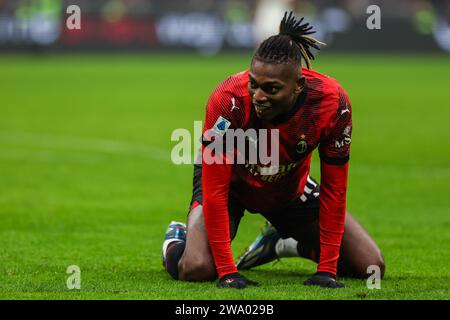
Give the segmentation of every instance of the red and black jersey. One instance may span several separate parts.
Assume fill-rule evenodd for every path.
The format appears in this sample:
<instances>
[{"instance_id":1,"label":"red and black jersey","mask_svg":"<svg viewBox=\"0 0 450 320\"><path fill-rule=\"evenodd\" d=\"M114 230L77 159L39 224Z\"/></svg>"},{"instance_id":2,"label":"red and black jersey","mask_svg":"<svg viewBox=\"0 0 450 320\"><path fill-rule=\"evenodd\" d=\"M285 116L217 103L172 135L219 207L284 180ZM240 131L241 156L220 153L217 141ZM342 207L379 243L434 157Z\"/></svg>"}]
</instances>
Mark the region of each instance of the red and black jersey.
<instances>
[{"instance_id":1,"label":"red and black jersey","mask_svg":"<svg viewBox=\"0 0 450 320\"><path fill-rule=\"evenodd\" d=\"M320 206L321 250L318 271L336 273L337 260L344 227L348 164L352 126L350 102L345 92L336 80L309 69L302 69L302 73L306 80L306 86L299 96L294 106L289 112L267 122L257 117L247 88L249 70L231 76L221 83L211 95L207 105L203 137L204 145L213 140L213 135L225 135L228 129L266 129L269 137L271 130L277 129L279 134L279 163L275 167L257 163L231 164L207 164L203 162L202 186L203 190L203 207L207 232L219 276L236 272L231 252L227 209L228 197L230 193L250 212L271 212L302 194L309 174L312 150L318 148L321 161L321 185Z\"/></svg>"}]
</instances>

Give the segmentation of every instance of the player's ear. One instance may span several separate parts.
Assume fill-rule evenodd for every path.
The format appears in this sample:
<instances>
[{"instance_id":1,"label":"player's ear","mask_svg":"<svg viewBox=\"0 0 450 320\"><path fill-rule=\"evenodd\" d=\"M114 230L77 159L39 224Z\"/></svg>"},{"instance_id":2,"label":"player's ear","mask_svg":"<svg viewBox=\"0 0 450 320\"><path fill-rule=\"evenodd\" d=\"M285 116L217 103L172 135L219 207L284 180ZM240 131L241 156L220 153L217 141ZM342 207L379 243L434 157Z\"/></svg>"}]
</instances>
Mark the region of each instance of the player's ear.
<instances>
[{"instance_id":1,"label":"player's ear","mask_svg":"<svg viewBox=\"0 0 450 320\"><path fill-rule=\"evenodd\" d=\"M296 81L296 87L295 92L298 93L302 92L305 86L306 80L301 74Z\"/></svg>"}]
</instances>

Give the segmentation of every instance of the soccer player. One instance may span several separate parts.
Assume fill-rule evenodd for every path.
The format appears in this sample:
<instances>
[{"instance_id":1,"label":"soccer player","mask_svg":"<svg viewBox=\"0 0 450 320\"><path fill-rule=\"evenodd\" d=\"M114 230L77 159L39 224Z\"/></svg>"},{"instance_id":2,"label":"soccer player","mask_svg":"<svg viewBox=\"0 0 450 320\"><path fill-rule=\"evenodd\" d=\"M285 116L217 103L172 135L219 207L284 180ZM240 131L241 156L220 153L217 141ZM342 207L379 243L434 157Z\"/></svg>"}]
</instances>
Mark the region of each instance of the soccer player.
<instances>
[{"instance_id":1,"label":"soccer player","mask_svg":"<svg viewBox=\"0 0 450 320\"><path fill-rule=\"evenodd\" d=\"M312 48L318 49L322 43L310 36L314 32L309 24L296 19L291 13L281 21L279 34L270 37L260 44L252 59L250 69L231 76L222 82L211 95L207 104L204 130L202 138L202 165L194 165L194 189L186 226L178 222L172 222L167 230L163 246L163 263L168 273L175 279L187 281L212 281L219 277L218 287L244 288L256 284L239 273L232 256L231 241L235 236L244 210L263 215L270 223L262 236L264 249L271 252L262 256L251 250L239 261L241 269L249 268L286 254L301 256L318 262L317 271L304 284L332 288L345 287L337 280L336 275L365 277L368 265L376 265L384 273L384 260L376 244L346 210L347 178L352 126L352 111L348 96L336 80L311 70ZM267 166L258 163L230 164L225 153L218 152L224 163L207 161L206 155L216 139L223 138L232 129L265 129L279 132L279 162L273 174L268 174ZM309 176L312 151L317 148L320 156L321 172L320 185ZM303 60L307 68L301 67ZM251 254L255 259L247 259Z\"/></svg>"}]
</instances>

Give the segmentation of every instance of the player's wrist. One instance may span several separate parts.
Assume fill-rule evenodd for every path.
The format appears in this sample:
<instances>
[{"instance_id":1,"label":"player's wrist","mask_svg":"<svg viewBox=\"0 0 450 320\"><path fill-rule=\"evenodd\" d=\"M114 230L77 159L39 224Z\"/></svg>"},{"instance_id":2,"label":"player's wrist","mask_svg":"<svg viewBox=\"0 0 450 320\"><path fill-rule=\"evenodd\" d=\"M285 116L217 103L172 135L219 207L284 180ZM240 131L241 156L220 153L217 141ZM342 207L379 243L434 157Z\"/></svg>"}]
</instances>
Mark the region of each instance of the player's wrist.
<instances>
[{"instance_id":1,"label":"player's wrist","mask_svg":"<svg viewBox=\"0 0 450 320\"><path fill-rule=\"evenodd\" d=\"M235 277L239 277L241 276L239 272L231 272L233 273L228 273L218 278L221 280L225 280Z\"/></svg>"},{"instance_id":2,"label":"player's wrist","mask_svg":"<svg viewBox=\"0 0 450 320\"><path fill-rule=\"evenodd\" d=\"M334 277L336 277L337 273L337 266L333 265L327 265L321 264L319 261L319 265L317 267L316 274L322 273L325 274L329 274L333 276Z\"/></svg>"},{"instance_id":3,"label":"player's wrist","mask_svg":"<svg viewBox=\"0 0 450 320\"><path fill-rule=\"evenodd\" d=\"M321 271L317 271L315 274L315 275L320 276L326 276L331 278L336 279L336 274L330 273L332 272Z\"/></svg>"},{"instance_id":4,"label":"player's wrist","mask_svg":"<svg viewBox=\"0 0 450 320\"><path fill-rule=\"evenodd\" d=\"M221 279L227 276L229 276L235 274L240 274L234 265L226 268L222 268L219 270L217 270L218 278Z\"/></svg>"},{"instance_id":5,"label":"player's wrist","mask_svg":"<svg viewBox=\"0 0 450 320\"><path fill-rule=\"evenodd\" d=\"M247 287L248 286L256 286L260 285L256 282L248 279L244 276L237 272L233 273L227 274L226 275L219 279L218 286L220 288L228 288L243 289Z\"/></svg>"},{"instance_id":6,"label":"player's wrist","mask_svg":"<svg viewBox=\"0 0 450 320\"><path fill-rule=\"evenodd\" d=\"M334 274L327 272L316 272L313 276L304 282L304 285L309 286L318 286L326 288L334 288L332 289L340 288L344 288L345 286L344 284L338 281L337 280Z\"/></svg>"}]
</instances>

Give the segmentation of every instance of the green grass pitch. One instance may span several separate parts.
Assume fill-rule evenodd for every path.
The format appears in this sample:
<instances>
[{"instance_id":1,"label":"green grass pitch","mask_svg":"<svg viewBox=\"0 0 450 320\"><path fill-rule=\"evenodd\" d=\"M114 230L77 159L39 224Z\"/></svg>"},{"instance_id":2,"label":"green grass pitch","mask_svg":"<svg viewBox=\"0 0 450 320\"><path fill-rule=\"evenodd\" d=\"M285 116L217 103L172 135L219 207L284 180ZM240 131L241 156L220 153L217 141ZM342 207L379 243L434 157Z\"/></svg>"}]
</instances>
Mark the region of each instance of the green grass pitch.
<instances>
[{"instance_id":1,"label":"green grass pitch","mask_svg":"<svg viewBox=\"0 0 450 320\"><path fill-rule=\"evenodd\" d=\"M193 120L202 120L207 97L220 80L248 67L250 55L224 55L210 58L178 55L54 56L0 56L0 299L450 299L450 56L352 55L320 55L314 68L338 79L347 90L353 105L354 125L349 182L348 208L376 240L385 256L387 271L380 290L369 290L363 280L343 279L348 288L338 290L304 287L301 283L316 270L314 263L298 258L285 259L243 273L261 283L261 287L242 290L220 290L212 283L190 283L174 281L162 270L160 246L167 225L172 219L185 220L191 192L192 166L174 166L170 161L171 133L176 128L193 129ZM263 223L261 216L246 214L232 248L236 258L256 236ZM81 268L81 290L68 290L66 268L75 264ZM318 177L317 157L312 172Z\"/></svg>"}]
</instances>

